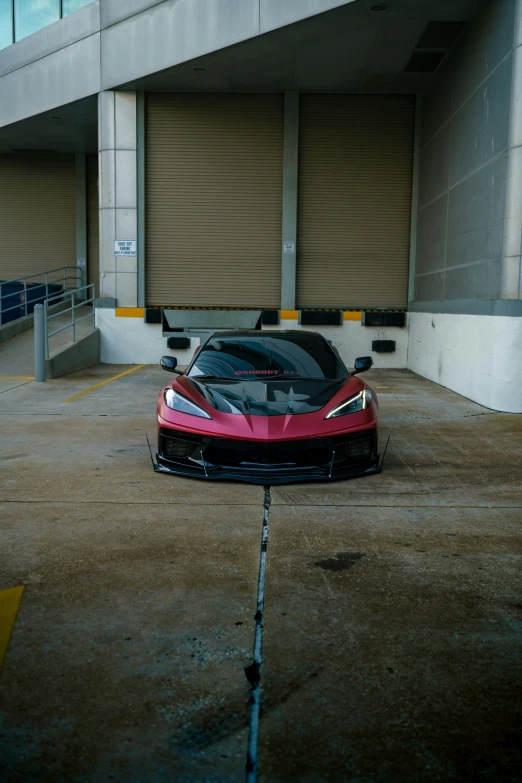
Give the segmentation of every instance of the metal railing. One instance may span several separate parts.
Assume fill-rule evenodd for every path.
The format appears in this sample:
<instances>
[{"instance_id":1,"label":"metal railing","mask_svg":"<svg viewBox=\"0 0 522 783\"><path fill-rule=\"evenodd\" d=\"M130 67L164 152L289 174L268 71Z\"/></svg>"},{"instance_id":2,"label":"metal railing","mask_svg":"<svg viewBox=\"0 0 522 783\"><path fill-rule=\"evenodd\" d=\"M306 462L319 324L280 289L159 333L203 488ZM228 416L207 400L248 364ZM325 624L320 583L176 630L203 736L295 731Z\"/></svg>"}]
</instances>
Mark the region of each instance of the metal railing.
<instances>
[{"instance_id":1,"label":"metal railing","mask_svg":"<svg viewBox=\"0 0 522 783\"><path fill-rule=\"evenodd\" d=\"M76 325L87 318L93 318L93 330L95 326L95 310L94 306L95 294L95 288L94 284L89 284L64 293L61 292L48 298L43 302L44 312L45 346L45 359L50 358L49 338L68 329L72 329L72 342L76 342ZM71 322L51 332L49 330L49 323L52 319L64 316L67 312L71 312ZM66 297L70 297L71 301L71 307L61 309L59 312L49 315L49 309L52 305L53 300L59 298L62 302ZM92 311L78 318L76 315L76 309L87 305L92 305ZM81 295L81 292L87 292L87 298Z\"/></svg>"},{"instance_id":2,"label":"metal railing","mask_svg":"<svg viewBox=\"0 0 522 783\"><path fill-rule=\"evenodd\" d=\"M41 303L49 297L49 287L59 285L63 290L52 299L62 297L70 291L69 285L71 282L75 291L81 283L81 269L75 266L66 266L44 272L34 274L7 281L0 281L0 324L8 321L3 317L6 313L16 310L20 311L16 317L28 316L31 305L34 309L34 303ZM3 307L3 300L14 299L18 299L17 303L8 307ZM5 286L15 286L15 290L5 294ZM36 278L43 279L43 282L28 282Z\"/></svg>"}]
</instances>

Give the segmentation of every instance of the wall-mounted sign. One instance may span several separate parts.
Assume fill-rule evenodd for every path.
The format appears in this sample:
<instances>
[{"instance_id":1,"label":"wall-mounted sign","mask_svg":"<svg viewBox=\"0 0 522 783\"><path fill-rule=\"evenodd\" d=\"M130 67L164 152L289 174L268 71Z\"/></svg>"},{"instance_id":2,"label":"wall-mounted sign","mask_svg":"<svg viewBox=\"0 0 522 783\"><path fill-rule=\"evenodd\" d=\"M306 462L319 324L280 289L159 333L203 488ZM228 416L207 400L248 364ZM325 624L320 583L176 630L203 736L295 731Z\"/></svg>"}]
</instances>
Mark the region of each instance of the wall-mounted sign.
<instances>
[{"instance_id":1,"label":"wall-mounted sign","mask_svg":"<svg viewBox=\"0 0 522 783\"><path fill-rule=\"evenodd\" d=\"M114 256L137 256L137 240L116 240L114 243Z\"/></svg>"},{"instance_id":2,"label":"wall-mounted sign","mask_svg":"<svg viewBox=\"0 0 522 783\"><path fill-rule=\"evenodd\" d=\"M283 244L283 253L286 254L295 254L295 245L296 245L295 241L285 241Z\"/></svg>"}]
</instances>

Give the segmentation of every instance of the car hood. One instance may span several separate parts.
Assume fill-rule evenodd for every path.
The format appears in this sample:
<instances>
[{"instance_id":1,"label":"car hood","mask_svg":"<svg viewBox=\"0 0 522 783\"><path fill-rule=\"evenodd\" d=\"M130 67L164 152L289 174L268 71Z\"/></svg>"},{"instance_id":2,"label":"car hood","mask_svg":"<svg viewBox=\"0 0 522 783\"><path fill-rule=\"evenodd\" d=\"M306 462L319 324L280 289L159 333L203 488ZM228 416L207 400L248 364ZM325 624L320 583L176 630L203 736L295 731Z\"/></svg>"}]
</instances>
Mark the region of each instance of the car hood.
<instances>
[{"instance_id":1,"label":"car hood","mask_svg":"<svg viewBox=\"0 0 522 783\"><path fill-rule=\"evenodd\" d=\"M239 415L276 416L311 413L322 409L349 381L348 377L338 380L294 379L290 380L263 379L247 381L231 379L205 380L183 377L185 389L197 392L217 411Z\"/></svg>"}]
</instances>

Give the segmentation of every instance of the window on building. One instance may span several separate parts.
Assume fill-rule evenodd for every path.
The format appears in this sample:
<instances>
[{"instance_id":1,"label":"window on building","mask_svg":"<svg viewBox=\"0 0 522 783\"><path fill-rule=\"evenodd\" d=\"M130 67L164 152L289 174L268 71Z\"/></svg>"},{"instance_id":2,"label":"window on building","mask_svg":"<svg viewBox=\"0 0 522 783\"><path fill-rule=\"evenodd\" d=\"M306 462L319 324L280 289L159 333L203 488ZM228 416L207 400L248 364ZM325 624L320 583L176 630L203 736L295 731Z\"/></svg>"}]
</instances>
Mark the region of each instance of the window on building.
<instances>
[{"instance_id":1,"label":"window on building","mask_svg":"<svg viewBox=\"0 0 522 783\"><path fill-rule=\"evenodd\" d=\"M18 41L60 19L60 0L15 0L14 4L15 18L15 39Z\"/></svg>"},{"instance_id":2,"label":"window on building","mask_svg":"<svg viewBox=\"0 0 522 783\"><path fill-rule=\"evenodd\" d=\"M4 48L13 43L13 17L12 0L0 0L0 49Z\"/></svg>"},{"instance_id":3,"label":"window on building","mask_svg":"<svg viewBox=\"0 0 522 783\"><path fill-rule=\"evenodd\" d=\"M63 9L62 13L64 17L78 10L91 3L94 0L62 0L63 5Z\"/></svg>"},{"instance_id":4,"label":"window on building","mask_svg":"<svg viewBox=\"0 0 522 783\"><path fill-rule=\"evenodd\" d=\"M94 0L0 0L0 50L22 39L60 19L90 4Z\"/></svg>"}]
</instances>

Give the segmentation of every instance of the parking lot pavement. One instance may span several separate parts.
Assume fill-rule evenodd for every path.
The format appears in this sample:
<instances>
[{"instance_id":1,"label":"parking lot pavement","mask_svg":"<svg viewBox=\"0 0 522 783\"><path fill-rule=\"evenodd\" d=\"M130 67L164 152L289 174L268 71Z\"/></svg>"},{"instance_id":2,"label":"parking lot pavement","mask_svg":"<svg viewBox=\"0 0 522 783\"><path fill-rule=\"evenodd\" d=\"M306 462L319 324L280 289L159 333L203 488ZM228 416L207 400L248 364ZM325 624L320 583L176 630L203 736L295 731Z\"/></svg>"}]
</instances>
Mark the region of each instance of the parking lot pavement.
<instances>
[{"instance_id":1,"label":"parking lot pavement","mask_svg":"<svg viewBox=\"0 0 522 783\"><path fill-rule=\"evenodd\" d=\"M252 661L264 496L263 487L198 481L154 474L144 436L154 433L154 399L166 376L158 367L99 367L44 384L12 378L0 380L0 591L25 585L1 675L0 748L3 781L224 781L244 780L251 690L243 669ZM383 474L339 483L284 486L270 489L268 556L264 620L259 767L261 781L420 781L519 780L521 597L520 573L522 492L519 463L522 446L522 418L491 412L406 371L373 371L366 376L380 396L383 436L392 435Z\"/></svg>"},{"instance_id":2,"label":"parking lot pavement","mask_svg":"<svg viewBox=\"0 0 522 783\"><path fill-rule=\"evenodd\" d=\"M331 508L275 506L271 514L262 683L264 714L261 730L260 765L266 781L423 781L520 780L520 655L522 607L520 585L520 509L336 507Z\"/></svg>"},{"instance_id":3,"label":"parking lot pavement","mask_svg":"<svg viewBox=\"0 0 522 783\"><path fill-rule=\"evenodd\" d=\"M68 403L64 401L128 369L106 366L43 384L29 383L0 393L0 590L22 584L25 588L1 675L0 748L1 781L151 781L244 780L250 687L243 671L251 659L263 502L261 487L202 483L153 473L144 432L148 432L154 444L156 395L167 376L158 368L144 368Z\"/></svg>"},{"instance_id":4,"label":"parking lot pavement","mask_svg":"<svg viewBox=\"0 0 522 783\"><path fill-rule=\"evenodd\" d=\"M382 436L392 433L384 472L379 476L326 485L299 485L273 488L270 515L262 688L265 713L260 736L260 765L267 781L337 781L520 781L520 723L522 615L521 553L522 489L520 462L522 451L522 417L489 411L409 373L374 371L368 379L380 393Z\"/></svg>"}]
</instances>

